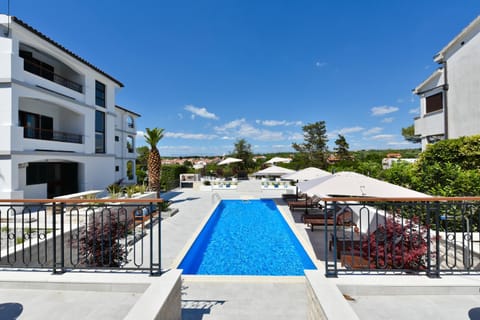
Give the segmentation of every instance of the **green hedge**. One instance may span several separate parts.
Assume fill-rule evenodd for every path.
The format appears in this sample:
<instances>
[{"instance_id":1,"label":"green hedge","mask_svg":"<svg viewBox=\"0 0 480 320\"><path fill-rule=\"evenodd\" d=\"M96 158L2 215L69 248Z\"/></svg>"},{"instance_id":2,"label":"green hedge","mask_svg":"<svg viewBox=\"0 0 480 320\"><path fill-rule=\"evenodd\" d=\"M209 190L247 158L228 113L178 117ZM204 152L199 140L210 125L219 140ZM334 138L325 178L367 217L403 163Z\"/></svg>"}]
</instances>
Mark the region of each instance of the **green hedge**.
<instances>
[{"instance_id":1,"label":"green hedge","mask_svg":"<svg viewBox=\"0 0 480 320\"><path fill-rule=\"evenodd\" d=\"M161 182L161 190L163 191L167 191L175 188L179 186L179 180L180 174L187 173L189 172L189 168L183 165L162 165Z\"/></svg>"}]
</instances>

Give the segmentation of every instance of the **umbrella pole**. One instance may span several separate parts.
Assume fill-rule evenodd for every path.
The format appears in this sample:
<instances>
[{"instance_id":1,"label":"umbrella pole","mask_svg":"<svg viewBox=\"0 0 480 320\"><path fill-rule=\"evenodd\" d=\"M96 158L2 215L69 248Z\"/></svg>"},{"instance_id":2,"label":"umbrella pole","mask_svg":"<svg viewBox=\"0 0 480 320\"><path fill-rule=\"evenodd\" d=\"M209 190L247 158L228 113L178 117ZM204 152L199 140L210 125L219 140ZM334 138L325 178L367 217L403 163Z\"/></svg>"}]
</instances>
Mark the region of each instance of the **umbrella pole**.
<instances>
[{"instance_id":1,"label":"umbrella pole","mask_svg":"<svg viewBox=\"0 0 480 320\"><path fill-rule=\"evenodd\" d=\"M305 214L308 214L308 195L306 195L305 200Z\"/></svg>"},{"instance_id":2,"label":"umbrella pole","mask_svg":"<svg viewBox=\"0 0 480 320\"><path fill-rule=\"evenodd\" d=\"M296 201L298 201L298 179L297 182L295 186L296 186Z\"/></svg>"}]
</instances>

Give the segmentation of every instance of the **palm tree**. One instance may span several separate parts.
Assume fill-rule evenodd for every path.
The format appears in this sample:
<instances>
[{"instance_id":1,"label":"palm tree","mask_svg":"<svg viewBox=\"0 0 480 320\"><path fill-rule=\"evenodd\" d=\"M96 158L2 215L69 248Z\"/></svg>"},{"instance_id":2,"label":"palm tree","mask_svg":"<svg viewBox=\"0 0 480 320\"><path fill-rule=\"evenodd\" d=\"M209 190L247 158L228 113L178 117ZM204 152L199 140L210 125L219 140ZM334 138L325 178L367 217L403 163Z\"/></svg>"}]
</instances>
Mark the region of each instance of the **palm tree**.
<instances>
[{"instance_id":1,"label":"palm tree","mask_svg":"<svg viewBox=\"0 0 480 320\"><path fill-rule=\"evenodd\" d=\"M152 129L146 128L145 140L150 146L150 150L148 156L147 162L148 178L148 186L149 190L157 192L157 196L159 196L160 190L161 168L161 157L157 147L158 142L164 137L163 133L164 129L154 128Z\"/></svg>"}]
</instances>

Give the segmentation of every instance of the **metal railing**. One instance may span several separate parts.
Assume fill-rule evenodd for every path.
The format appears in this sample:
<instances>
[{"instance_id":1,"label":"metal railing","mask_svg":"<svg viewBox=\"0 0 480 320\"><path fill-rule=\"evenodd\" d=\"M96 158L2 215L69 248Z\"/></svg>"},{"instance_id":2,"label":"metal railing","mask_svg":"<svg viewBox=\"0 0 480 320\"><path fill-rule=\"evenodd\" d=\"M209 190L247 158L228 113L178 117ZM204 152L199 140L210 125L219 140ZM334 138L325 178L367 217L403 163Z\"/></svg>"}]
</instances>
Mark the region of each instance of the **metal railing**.
<instances>
[{"instance_id":1,"label":"metal railing","mask_svg":"<svg viewBox=\"0 0 480 320\"><path fill-rule=\"evenodd\" d=\"M45 79L52 81L65 87L71 89L80 93L83 93L83 86L73 81L59 75L53 72L52 70L41 65L41 63L24 58L24 70L39 76Z\"/></svg>"},{"instance_id":2,"label":"metal railing","mask_svg":"<svg viewBox=\"0 0 480 320\"><path fill-rule=\"evenodd\" d=\"M161 199L107 199L97 200L75 199L60 201L23 199L25 200L0 200L0 220L1 224L0 241L1 252L0 259L0 268L33 269L41 269L52 270L54 274L74 270L140 271L156 275L161 275Z\"/></svg>"},{"instance_id":3,"label":"metal railing","mask_svg":"<svg viewBox=\"0 0 480 320\"><path fill-rule=\"evenodd\" d=\"M24 127L24 138L38 139L43 140L49 140L61 142L73 143L82 144L83 142L83 136L78 134L64 132L60 131L56 131L48 129L37 128L31 127Z\"/></svg>"},{"instance_id":4,"label":"metal railing","mask_svg":"<svg viewBox=\"0 0 480 320\"><path fill-rule=\"evenodd\" d=\"M459 197L453 198L433 197L420 199L388 198L369 199L361 198L323 198L326 205L319 216L324 221L318 229L323 230L325 238L325 260L326 276L335 277L339 274L371 273L382 274L403 273L414 274L425 274L430 277L438 277L443 274L480 274L480 197Z\"/></svg>"}]
</instances>

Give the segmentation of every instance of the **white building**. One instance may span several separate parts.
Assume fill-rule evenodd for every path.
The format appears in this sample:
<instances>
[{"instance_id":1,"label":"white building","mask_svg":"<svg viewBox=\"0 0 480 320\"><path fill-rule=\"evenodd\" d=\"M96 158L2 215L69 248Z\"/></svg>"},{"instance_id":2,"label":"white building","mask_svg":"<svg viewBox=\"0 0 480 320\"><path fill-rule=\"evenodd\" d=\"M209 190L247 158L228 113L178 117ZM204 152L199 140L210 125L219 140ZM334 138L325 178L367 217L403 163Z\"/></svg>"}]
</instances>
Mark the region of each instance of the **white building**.
<instances>
[{"instance_id":1,"label":"white building","mask_svg":"<svg viewBox=\"0 0 480 320\"><path fill-rule=\"evenodd\" d=\"M434 61L442 66L413 91L420 97L421 106L420 115L415 121L415 134L421 135L423 151L427 144L443 139L448 139L480 134L480 15L449 43L434 57Z\"/></svg>"},{"instance_id":2,"label":"white building","mask_svg":"<svg viewBox=\"0 0 480 320\"><path fill-rule=\"evenodd\" d=\"M116 106L115 101L116 92L123 84L17 18L0 14L0 198L44 198L92 189L103 189L108 185L123 178L126 182L135 180L135 172L127 178L127 162L135 160L135 152L127 148L127 140L135 136L135 119L138 114Z\"/></svg>"},{"instance_id":3,"label":"white building","mask_svg":"<svg viewBox=\"0 0 480 320\"><path fill-rule=\"evenodd\" d=\"M120 181L125 184L132 184L136 183L135 163L137 158L135 142L136 132L136 119L141 115L117 105L115 108L117 116L115 122L115 178L116 182Z\"/></svg>"}]
</instances>

